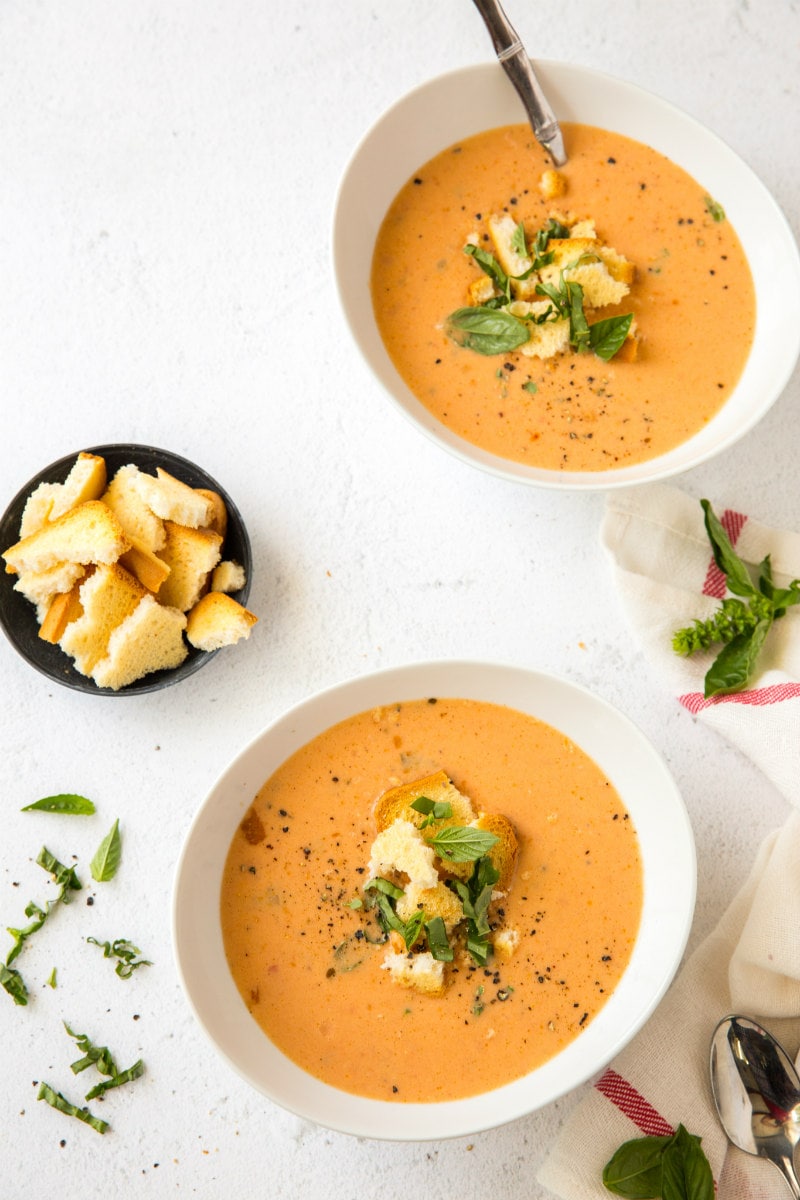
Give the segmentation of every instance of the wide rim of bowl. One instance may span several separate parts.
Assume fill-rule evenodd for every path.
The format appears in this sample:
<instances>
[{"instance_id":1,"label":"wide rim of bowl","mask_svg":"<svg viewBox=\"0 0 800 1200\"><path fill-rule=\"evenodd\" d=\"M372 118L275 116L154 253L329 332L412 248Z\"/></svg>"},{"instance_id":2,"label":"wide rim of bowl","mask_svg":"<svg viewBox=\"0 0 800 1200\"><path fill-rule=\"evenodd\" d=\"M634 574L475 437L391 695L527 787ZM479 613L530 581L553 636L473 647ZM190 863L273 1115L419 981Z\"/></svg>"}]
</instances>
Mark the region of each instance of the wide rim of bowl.
<instances>
[{"instance_id":1,"label":"wide rim of bowl","mask_svg":"<svg viewBox=\"0 0 800 1200\"><path fill-rule=\"evenodd\" d=\"M0 519L0 540L4 548L16 543L23 508L30 493L40 482L63 482L80 452L94 454L105 458L110 477L120 466L133 462L141 468L154 468L160 465L193 487L201 487L218 492L225 503L228 515L228 528L223 546L245 569L245 585L231 595L245 606L251 589L252 552L248 533L241 513L227 491L205 470L185 457L163 448L137 443L108 443L96 446L85 446L56 460L36 473L12 498ZM78 673L72 661L59 647L39 640L31 603L13 589L14 576L0 572L0 625L13 649L33 668L48 679L82 694L109 697L129 697L151 693L179 683L203 667L218 651L201 651L189 645L187 658L177 668L155 671L119 690L98 687L92 679Z\"/></svg>"},{"instance_id":2,"label":"wide rim of bowl","mask_svg":"<svg viewBox=\"0 0 800 1200\"><path fill-rule=\"evenodd\" d=\"M287 1110L329 1129L378 1140L423 1141L463 1136L505 1124L546 1105L580 1085L608 1064L649 1018L669 986L681 960L691 926L696 892L696 858L692 829L682 798L661 756L627 716L585 688L562 677L513 664L472 660L438 660L373 671L321 690L273 719L232 761L219 776L193 817L176 866L172 902L172 942L177 971L186 1001L207 1040L228 1066L255 1090ZM577 1039L528 1076L478 1096L439 1103L403 1104L364 1098L337 1089L308 1074L279 1051L250 1015L227 967L220 923L220 888L223 866L234 831L262 784L288 756L322 730L352 714L383 704L432 696L480 699L529 712L570 736L603 769L620 792L637 830L644 864L644 898L641 925L630 963L609 1001Z\"/></svg>"},{"instance_id":3,"label":"wide rim of bowl","mask_svg":"<svg viewBox=\"0 0 800 1200\"><path fill-rule=\"evenodd\" d=\"M476 131L525 119L515 92L499 63L483 63L462 67L423 82L390 105L361 138L344 169L336 194L331 237L333 273L341 309L352 339L392 406L433 442L467 464L509 481L559 490L608 490L666 479L693 468L723 453L751 431L785 390L800 355L800 328L792 316L800 306L800 252L784 213L758 176L730 146L693 116L649 90L596 69L568 63L536 59L536 71L557 117L607 128L646 143L672 159L721 202L745 249L756 287L756 326L753 348L737 386L719 412L702 430L673 450L643 463L594 472L557 472L507 460L476 447L441 424L412 393L389 358L375 324L369 292L372 251L379 224L400 186L435 153ZM377 171L375 166L383 142L392 147ZM409 113L416 122L414 139L409 132ZM368 201L370 185L381 200Z\"/></svg>"}]
</instances>

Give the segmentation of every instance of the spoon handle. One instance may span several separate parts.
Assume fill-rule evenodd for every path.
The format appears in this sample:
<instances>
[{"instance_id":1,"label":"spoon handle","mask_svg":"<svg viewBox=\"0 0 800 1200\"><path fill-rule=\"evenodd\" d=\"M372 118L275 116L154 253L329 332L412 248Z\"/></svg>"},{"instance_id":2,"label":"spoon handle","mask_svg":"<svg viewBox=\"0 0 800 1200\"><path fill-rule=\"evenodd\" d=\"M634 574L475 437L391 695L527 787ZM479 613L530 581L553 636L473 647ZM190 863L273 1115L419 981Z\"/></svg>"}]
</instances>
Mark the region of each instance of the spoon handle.
<instances>
[{"instance_id":1,"label":"spoon handle","mask_svg":"<svg viewBox=\"0 0 800 1200\"><path fill-rule=\"evenodd\" d=\"M567 159L560 127L535 74L531 61L521 41L502 8L498 0L473 0L490 34L498 60L514 86L523 103L536 138L548 151L557 167L563 165Z\"/></svg>"}]
</instances>

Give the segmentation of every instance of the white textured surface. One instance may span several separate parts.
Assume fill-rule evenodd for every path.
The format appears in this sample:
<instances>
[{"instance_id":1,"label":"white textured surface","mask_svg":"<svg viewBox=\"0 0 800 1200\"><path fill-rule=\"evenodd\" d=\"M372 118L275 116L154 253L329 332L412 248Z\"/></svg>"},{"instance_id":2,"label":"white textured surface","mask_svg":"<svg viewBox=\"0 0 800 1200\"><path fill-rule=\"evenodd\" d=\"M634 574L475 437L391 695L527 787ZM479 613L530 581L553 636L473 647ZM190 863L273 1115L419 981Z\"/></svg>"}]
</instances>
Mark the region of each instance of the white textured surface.
<instances>
[{"instance_id":1,"label":"white textured surface","mask_svg":"<svg viewBox=\"0 0 800 1200\"><path fill-rule=\"evenodd\" d=\"M371 1198L504 1196L505 1200L539 1200L534 1168L577 1095L505 1128L467 1140L407 1145L361 1142L311 1127L255 1096L216 1059L186 1010L171 963L169 901L174 863L194 808L228 760L271 718L312 690L375 667L428 657L471 656L518 660L587 685L633 717L666 758L684 793L697 837L700 879L692 946L708 931L746 875L764 830L782 823L786 804L747 760L689 717L648 670L625 626L596 537L604 498L533 491L475 473L427 443L391 410L355 354L337 310L328 259L331 205L348 153L372 120L403 91L439 71L491 57L487 34L469 0L291 5L245 0L72 0L0 5L0 314L2 504L42 465L86 444L130 440L163 445L200 463L231 491L248 522L256 558L251 606L262 618L249 644L218 658L188 683L150 698L105 700L50 687L1 643L4 795L0 847L0 922L21 925L26 901L49 894L34 857L43 841L63 860L76 853L86 883L88 858L115 815L125 828L125 861L118 879L57 913L17 962L36 985L34 1003L20 1010L1 993L3 1195L142 1195ZM711 126L758 172L799 232L800 25L797 3L680 0L668 7L622 0L610 11L586 0L569 0L556 10L509 0L507 10L531 52L602 68L656 91ZM692 494L744 509L768 524L797 527L798 375L746 443L676 481ZM115 1125L106 1139L35 1102L35 1079L82 1096L62 1018L110 1046L123 1066L142 1055L148 1074L99 1108ZM136 939L156 964L125 983L81 939L87 935ZM93 796L100 814L89 821L18 813L21 804L62 789ZM56 965L58 990L38 986Z\"/></svg>"}]
</instances>

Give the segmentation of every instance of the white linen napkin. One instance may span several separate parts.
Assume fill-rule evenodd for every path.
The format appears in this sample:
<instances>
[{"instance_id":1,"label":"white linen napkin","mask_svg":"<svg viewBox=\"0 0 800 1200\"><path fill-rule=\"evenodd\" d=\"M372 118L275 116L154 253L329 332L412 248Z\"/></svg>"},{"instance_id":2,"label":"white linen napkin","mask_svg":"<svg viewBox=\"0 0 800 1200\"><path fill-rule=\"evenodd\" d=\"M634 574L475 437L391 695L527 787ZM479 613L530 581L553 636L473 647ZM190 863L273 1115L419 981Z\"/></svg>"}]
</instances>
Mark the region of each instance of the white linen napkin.
<instances>
[{"instance_id":1,"label":"white linen napkin","mask_svg":"<svg viewBox=\"0 0 800 1200\"><path fill-rule=\"evenodd\" d=\"M774 624L757 666L757 675L744 692L705 701L702 678L720 647L682 659L672 651L672 632L714 612L725 593L725 578L714 563L699 502L671 486L657 485L609 494L601 533L625 612L654 670L685 707L747 753L795 807L781 830L772 832L762 844L748 880L715 929L684 966L654 1015L572 1112L538 1174L539 1183L565 1200L609 1200L601 1181L602 1168L621 1143L637 1136L668 1133L680 1124L701 1137L712 1168L719 1200L774 1200L788 1192L772 1165L730 1148L716 1118L708 1077L709 1044L715 1021L733 1010L760 1019L793 1054L800 1040L800 605ZM711 502L739 556L755 565L770 553L775 582L783 587L800 575L800 534L769 529L741 513L719 508Z\"/></svg>"}]
</instances>

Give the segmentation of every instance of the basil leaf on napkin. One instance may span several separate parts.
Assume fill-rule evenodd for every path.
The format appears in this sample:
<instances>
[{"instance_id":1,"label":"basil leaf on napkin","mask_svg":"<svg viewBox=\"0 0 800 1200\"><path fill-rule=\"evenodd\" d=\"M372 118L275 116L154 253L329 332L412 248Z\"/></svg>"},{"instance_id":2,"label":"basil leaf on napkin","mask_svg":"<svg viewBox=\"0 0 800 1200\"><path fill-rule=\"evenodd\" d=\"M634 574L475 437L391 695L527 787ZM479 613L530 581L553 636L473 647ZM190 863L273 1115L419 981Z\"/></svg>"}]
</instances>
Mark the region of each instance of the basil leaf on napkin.
<instances>
[{"instance_id":1,"label":"basil leaf on napkin","mask_svg":"<svg viewBox=\"0 0 800 1200\"><path fill-rule=\"evenodd\" d=\"M714 1200L714 1187L711 1169L698 1137L690 1133L680 1124L673 1136L651 1136L634 1139L622 1144L604 1167L602 1181L607 1190L629 1200Z\"/></svg>"},{"instance_id":2,"label":"basil leaf on napkin","mask_svg":"<svg viewBox=\"0 0 800 1200\"><path fill-rule=\"evenodd\" d=\"M700 1139L689 1134L680 1124L677 1133L664 1150L662 1164L662 1200L714 1200L715 1194L713 1178L710 1166L700 1144Z\"/></svg>"}]
</instances>

